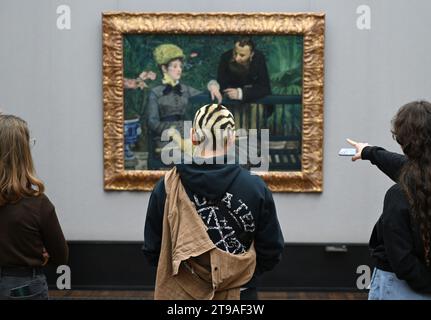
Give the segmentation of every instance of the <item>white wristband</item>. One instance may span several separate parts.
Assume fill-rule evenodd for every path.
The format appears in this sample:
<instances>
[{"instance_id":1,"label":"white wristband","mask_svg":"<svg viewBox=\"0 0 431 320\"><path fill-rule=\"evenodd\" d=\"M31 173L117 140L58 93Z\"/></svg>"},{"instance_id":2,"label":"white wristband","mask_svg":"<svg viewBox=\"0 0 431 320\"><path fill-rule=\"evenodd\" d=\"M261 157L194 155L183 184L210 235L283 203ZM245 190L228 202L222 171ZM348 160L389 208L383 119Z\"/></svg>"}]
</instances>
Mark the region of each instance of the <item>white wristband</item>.
<instances>
[{"instance_id":1,"label":"white wristband","mask_svg":"<svg viewBox=\"0 0 431 320\"><path fill-rule=\"evenodd\" d=\"M241 100L243 99L243 92L241 88L237 88L238 94L238 99Z\"/></svg>"}]
</instances>

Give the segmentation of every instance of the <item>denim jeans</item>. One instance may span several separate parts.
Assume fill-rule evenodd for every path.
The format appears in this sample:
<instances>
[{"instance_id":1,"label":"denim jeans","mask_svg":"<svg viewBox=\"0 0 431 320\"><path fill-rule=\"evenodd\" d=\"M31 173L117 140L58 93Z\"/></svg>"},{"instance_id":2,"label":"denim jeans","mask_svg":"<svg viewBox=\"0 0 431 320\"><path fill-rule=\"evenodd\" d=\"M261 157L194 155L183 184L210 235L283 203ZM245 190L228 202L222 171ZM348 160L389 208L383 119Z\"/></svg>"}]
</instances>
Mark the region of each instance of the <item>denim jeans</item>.
<instances>
[{"instance_id":1,"label":"denim jeans","mask_svg":"<svg viewBox=\"0 0 431 320\"><path fill-rule=\"evenodd\" d=\"M40 274L38 275L30 276L26 277L6 276L0 275L0 300L47 300L48 298L48 288L46 278L44 274Z\"/></svg>"},{"instance_id":2,"label":"denim jeans","mask_svg":"<svg viewBox=\"0 0 431 320\"><path fill-rule=\"evenodd\" d=\"M368 299L371 300L431 300L431 294L424 294L417 292L410 288L406 281L398 279L395 273L385 271L375 268L373 272Z\"/></svg>"}]
</instances>

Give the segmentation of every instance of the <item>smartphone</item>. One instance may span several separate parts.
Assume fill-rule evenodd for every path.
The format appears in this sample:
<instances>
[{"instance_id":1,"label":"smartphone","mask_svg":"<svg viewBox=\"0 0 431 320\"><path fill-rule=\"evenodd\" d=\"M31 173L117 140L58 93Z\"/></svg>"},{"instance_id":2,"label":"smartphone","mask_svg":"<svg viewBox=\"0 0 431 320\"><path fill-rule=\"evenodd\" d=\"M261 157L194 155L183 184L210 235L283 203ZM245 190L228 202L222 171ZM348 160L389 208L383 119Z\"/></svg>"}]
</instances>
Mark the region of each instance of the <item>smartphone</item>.
<instances>
[{"instance_id":1,"label":"smartphone","mask_svg":"<svg viewBox=\"0 0 431 320\"><path fill-rule=\"evenodd\" d=\"M341 148L338 154L340 155L338 156L354 156L357 152L355 148Z\"/></svg>"},{"instance_id":2,"label":"smartphone","mask_svg":"<svg viewBox=\"0 0 431 320\"><path fill-rule=\"evenodd\" d=\"M22 286L11 289L10 290L10 296L13 297L23 297L30 296L31 294L30 284L29 286L28 284L23 286Z\"/></svg>"}]
</instances>

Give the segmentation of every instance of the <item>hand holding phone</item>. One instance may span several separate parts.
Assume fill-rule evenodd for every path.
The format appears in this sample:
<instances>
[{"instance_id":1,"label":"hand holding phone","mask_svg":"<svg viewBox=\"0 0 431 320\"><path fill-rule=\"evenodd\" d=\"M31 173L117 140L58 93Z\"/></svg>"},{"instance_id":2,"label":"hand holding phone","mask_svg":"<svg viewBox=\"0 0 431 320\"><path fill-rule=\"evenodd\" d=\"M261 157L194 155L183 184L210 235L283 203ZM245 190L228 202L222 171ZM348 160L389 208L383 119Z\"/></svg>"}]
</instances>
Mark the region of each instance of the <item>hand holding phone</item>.
<instances>
[{"instance_id":1,"label":"hand holding phone","mask_svg":"<svg viewBox=\"0 0 431 320\"><path fill-rule=\"evenodd\" d=\"M357 142L351 139L347 139L347 142L353 146L354 146L356 151L355 155L352 156L352 161L355 161L361 159L362 155L362 150L366 147L371 145L367 144L369 143Z\"/></svg>"},{"instance_id":2,"label":"hand holding phone","mask_svg":"<svg viewBox=\"0 0 431 320\"><path fill-rule=\"evenodd\" d=\"M352 148L341 148L338 154L340 155L338 156L353 156L357 153L356 149Z\"/></svg>"}]
</instances>

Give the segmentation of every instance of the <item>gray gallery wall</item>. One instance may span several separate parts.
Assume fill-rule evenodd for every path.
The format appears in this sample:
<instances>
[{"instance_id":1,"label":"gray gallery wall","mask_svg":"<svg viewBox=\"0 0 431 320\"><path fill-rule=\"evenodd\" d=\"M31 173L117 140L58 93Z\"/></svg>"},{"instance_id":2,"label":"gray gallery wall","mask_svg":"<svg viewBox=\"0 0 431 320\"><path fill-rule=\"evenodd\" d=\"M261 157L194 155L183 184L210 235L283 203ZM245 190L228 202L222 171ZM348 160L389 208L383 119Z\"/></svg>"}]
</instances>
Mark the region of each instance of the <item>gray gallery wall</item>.
<instances>
[{"instance_id":1,"label":"gray gallery wall","mask_svg":"<svg viewBox=\"0 0 431 320\"><path fill-rule=\"evenodd\" d=\"M390 134L390 119L401 104L416 98L431 99L431 44L429 40L431 2L420 0L347 1L343 0L297 0L235 1L229 0L159 1L67 0L0 0L0 110L21 116L27 120L37 141L33 151L38 173L46 183L48 196L55 203L67 240L142 240L145 215L149 194L141 192L104 192L103 187L103 134L101 13L105 11L188 12L326 12L324 135L324 192L320 194L274 194L280 221L287 242L333 242L366 243L374 223L381 211L384 192L392 182L367 163L353 163L347 158L337 157L338 148L346 146L344 138L349 137L384 146L399 151ZM71 11L71 30L59 30L56 25L58 5L69 4ZM358 30L356 9L361 5L368 5L371 9L371 30Z\"/></svg>"}]
</instances>

